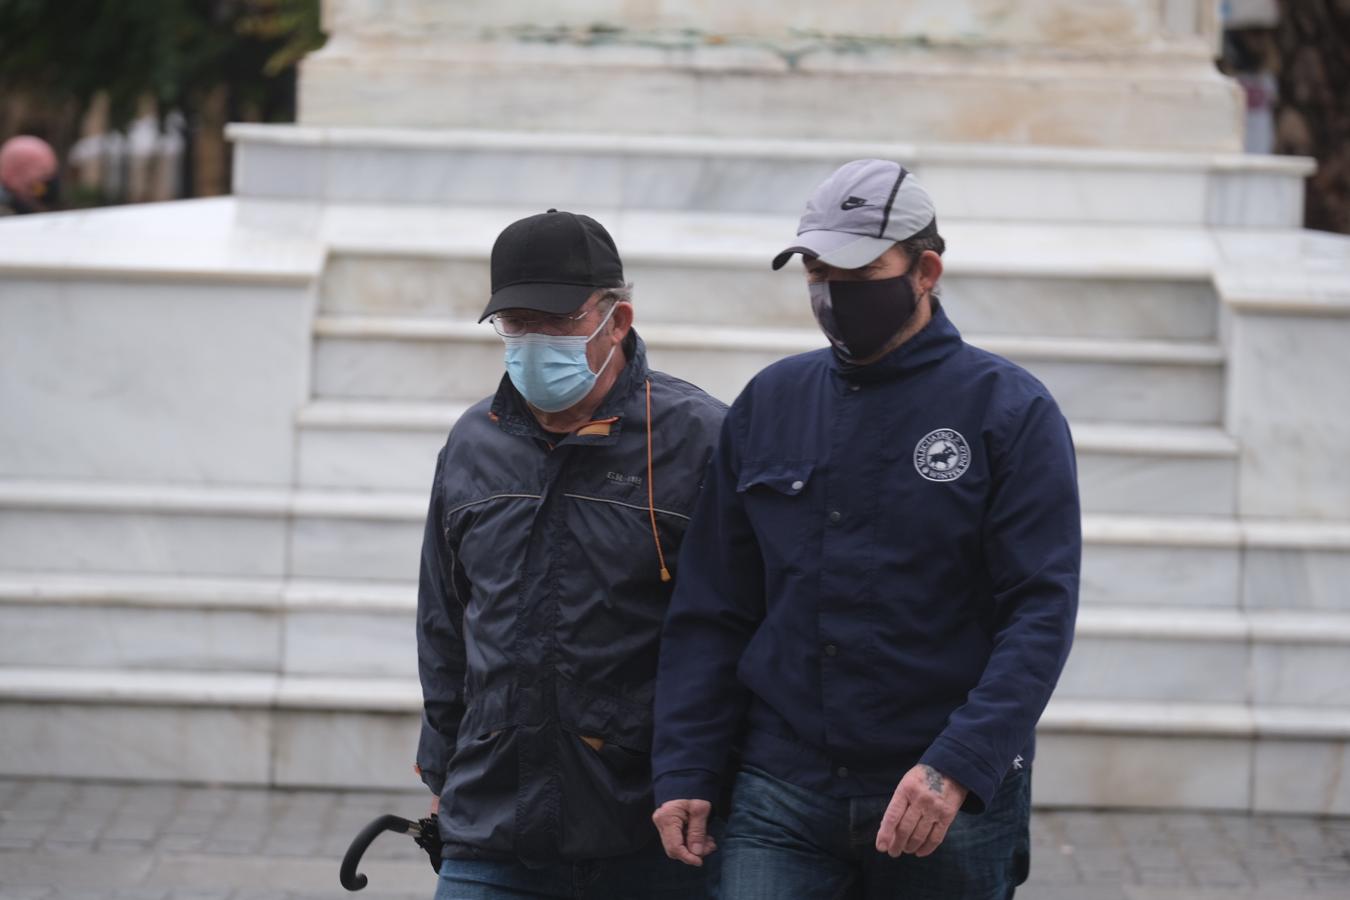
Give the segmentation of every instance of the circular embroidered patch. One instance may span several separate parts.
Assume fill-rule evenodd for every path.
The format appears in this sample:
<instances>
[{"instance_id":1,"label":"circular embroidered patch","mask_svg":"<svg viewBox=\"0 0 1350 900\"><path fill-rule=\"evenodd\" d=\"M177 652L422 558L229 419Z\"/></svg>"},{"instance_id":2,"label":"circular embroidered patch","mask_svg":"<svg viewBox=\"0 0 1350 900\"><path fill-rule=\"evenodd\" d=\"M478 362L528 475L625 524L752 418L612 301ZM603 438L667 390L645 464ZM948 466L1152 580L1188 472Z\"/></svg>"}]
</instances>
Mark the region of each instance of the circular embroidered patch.
<instances>
[{"instance_id":1,"label":"circular embroidered patch","mask_svg":"<svg viewBox=\"0 0 1350 900\"><path fill-rule=\"evenodd\" d=\"M930 432L917 444L914 454L914 466L921 476L928 480L936 482L953 482L968 470L971 460L970 448L964 437L955 430L943 428Z\"/></svg>"}]
</instances>

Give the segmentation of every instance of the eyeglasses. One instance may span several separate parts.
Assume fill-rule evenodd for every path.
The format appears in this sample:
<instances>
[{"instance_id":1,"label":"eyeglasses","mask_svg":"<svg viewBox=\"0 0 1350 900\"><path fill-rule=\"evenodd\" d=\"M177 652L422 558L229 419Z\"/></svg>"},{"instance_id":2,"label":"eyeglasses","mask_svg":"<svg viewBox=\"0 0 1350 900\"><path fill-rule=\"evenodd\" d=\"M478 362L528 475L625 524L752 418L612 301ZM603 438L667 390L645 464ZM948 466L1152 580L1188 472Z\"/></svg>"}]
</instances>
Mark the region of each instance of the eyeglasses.
<instances>
[{"instance_id":1,"label":"eyeglasses","mask_svg":"<svg viewBox=\"0 0 1350 900\"><path fill-rule=\"evenodd\" d=\"M516 337L528 334L541 334L558 336L569 335L575 330L576 324L585 318L598 307L573 314L532 314L498 313L489 317L489 321L498 335L505 337Z\"/></svg>"}]
</instances>

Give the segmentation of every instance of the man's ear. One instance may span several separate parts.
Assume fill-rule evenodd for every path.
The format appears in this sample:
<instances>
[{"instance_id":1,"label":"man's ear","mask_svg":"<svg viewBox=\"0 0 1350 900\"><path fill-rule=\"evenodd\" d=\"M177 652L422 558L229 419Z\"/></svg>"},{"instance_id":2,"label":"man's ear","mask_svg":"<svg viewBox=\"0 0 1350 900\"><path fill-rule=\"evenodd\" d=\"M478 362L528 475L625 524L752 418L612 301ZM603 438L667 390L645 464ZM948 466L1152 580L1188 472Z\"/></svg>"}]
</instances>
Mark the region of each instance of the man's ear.
<instances>
[{"instance_id":1,"label":"man's ear","mask_svg":"<svg viewBox=\"0 0 1350 900\"><path fill-rule=\"evenodd\" d=\"M617 340L620 344L626 338L634 320L633 306L627 302L618 302L610 321L610 325Z\"/></svg>"},{"instance_id":2,"label":"man's ear","mask_svg":"<svg viewBox=\"0 0 1350 900\"><path fill-rule=\"evenodd\" d=\"M941 257L935 251L927 250L922 253L917 266L917 286L921 294L930 294L943 273L944 269Z\"/></svg>"}]
</instances>

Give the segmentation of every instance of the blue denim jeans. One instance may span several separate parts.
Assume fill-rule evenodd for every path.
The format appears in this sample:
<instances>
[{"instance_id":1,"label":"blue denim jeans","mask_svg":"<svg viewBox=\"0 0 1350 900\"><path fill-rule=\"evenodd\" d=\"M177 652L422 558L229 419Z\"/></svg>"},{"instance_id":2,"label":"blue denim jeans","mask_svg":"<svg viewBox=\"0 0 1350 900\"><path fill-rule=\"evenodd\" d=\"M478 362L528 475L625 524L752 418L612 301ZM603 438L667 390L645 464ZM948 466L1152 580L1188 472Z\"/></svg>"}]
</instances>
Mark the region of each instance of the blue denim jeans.
<instances>
[{"instance_id":1,"label":"blue denim jeans","mask_svg":"<svg viewBox=\"0 0 1350 900\"><path fill-rule=\"evenodd\" d=\"M721 843L721 900L1010 900L1029 874L1030 771L1020 770L1009 773L989 807L980 815L958 813L942 845L931 855L921 859L907 854L895 859L875 850L875 837L890 796L837 799L799 788L748 766L738 773L724 839Z\"/></svg>"},{"instance_id":2,"label":"blue denim jeans","mask_svg":"<svg viewBox=\"0 0 1350 900\"><path fill-rule=\"evenodd\" d=\"M563 900L715 900L716 863L709 859L702 868L691 867L668 858L657 840L649 848L624 856L531 869L517 862L481 860L444 860L434 900L542 900L554 898Z\"/></svg>"}]
</instances>

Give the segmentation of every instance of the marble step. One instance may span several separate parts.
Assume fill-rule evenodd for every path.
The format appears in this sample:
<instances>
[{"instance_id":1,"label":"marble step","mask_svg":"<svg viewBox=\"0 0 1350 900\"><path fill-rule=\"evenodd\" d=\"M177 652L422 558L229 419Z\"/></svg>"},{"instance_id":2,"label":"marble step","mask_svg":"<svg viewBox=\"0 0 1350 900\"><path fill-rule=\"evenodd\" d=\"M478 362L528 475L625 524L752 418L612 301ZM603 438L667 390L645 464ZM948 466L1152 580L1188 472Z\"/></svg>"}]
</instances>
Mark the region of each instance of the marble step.
<instances>
[{"instance_id":1,"label":"marble step","mask_svg":"<svg viewBox=\"0 0 1350 900\"><path fill-rule=\"evenodd\" d=\"M450 428L468 408L468 404L325 401L311 401L297 413L297 477L300 488L429 492L439 449L445 444Z\"/></svg>"},{"instance_id":2,"label":"marble step","mask_svg":"<svg viewBox=\"0 0 1350 900\"><path fill-rule=\"evenodd\" d=\"M0 646L0 666L52 666L130 670L235 671L347 677L417 677L416 652L413 640L417 586L403 582L327 582L311 580L157 577L101 574L71 575L13 573L0 575L0 630L7 638Z\"/></svg>"},{"instance_id":3,"label":"marble step","mask_svg":"<svg viewBox=\"0 0 1350 900\"><path fill-rule=\"evenodd\" d=\"M1055 694L1066 701L1250 703L1257 707L1282 706L1350 710L1350 620L1350 615L1272 610L1216 610L1098 606L1088 603L1080 610L1072 653Z\"/></svg>"},{"instance_id":4,"label":"marble step","mask_svg":"<svg viewBox=\"0 0 1350 900\"><path fill-rule=\"evenodd\" d=\"M93 778L288 786L413 788L421 784L413 772L422 701L416 679L304 677L255 672L142 671L8 667L0 669L0 773L9 776ZM96 751L90 748L90 735L97 735Z\"/></svg>"},{"instance_id":5,"label":"marble step","mask_svg":"<svg viewBox=\"0 0 1350 900\"><path fill-rule=\"evenodd\" d=\"M1159 702L1153 703L1061 700L1054 698L1039 725L1033 794L1045 806L1207 809L1334 815L1350 814L1350 786L1341 775L1350 761L1350 711L1299 707L1264 707L1238 703Z\"/></svg>"},{"instance_id":6,"label":"marble step","mask_svg":"<svg viewBox=\"0 0 1350 900\"><path fill-rule=\"evenodd\" d=\"M799 215L810 190L838 166L855 158L880 157L902 161L931 191L942 219L1262 227L1300 227L1303 181L1312 171L1311 160L1204 152L1155 152L975 144L930 144L598 134L375 128L356 128L235 124L227 131L234 144L234 190L240 197L344 203L675 210Z\"/></svg>"},{"instance_id":7,"label":"marble step","mask_svg":"<svg viewBox=\"0 0 1350 900\"><path fill-rule=\"evenodd\" d=\"M277 491L67 482L0 482L0 571L320 579L407 580L416 572L427 500L425 492ZM1163 606L1350 611L1350 521L1236 519L1219 516L1153 516L1085 514L1084 601L1109 606Z\"/></svg>"},{"instance_id":8,"label":"marble step","mask_svg":"<svg viewBox=\"0 0 1350 900\"><path fill-rule=\"evenodd\" d=\"M0 667L282 673L287 676L416 678L413 624L417 590L412 583L340 583L303 580L149 578L112 575L59 576L12 573L0 576ZM1056 696L1066 699L1153 702L1177 700L1350 708L1350 614L1261 610L1102 607L1087 597L1078 620L1075 646Z\"/></svg>"},{"instance_id":9,"label":"marble step","mask_svg":"<svg viewBox=\"0 0 1350 900\"><path fill-rule=\"evenodd\" d=\"M1086 423L1074 425L1083 508L1088 511L1150 514L1227 515L1235 513L1237 444L1217 428L1130 426ZM428 489L436 456L452 424L467 408L462 404L319 401L307 405L298 415L299 435L298 477L301 487L415 491Z\"/></svg>"},{"instance_id":10,"label":"marble step","mask_svg":"<svg viewBox=\"0 0 1350 900\"><path fill-rule=\"evenodd\" d=\"M427 499L424 493L301 491L223 487L191 487L138 483L0 481L0 571L92 572L242 578L277 578L285 576L366 580L405 579L417 570Z\"/></svg>"},{"instance_id":11,"label":"marble step","mask_svg":"<svg viewBox=\"0 0 1350 900\"><path fill-rule=\"evenodd\" d=\"M1223 351L1216 343L1198 342L971 336L970 342L1022 364L1047 384L1070 419L1079 421L1208 425L1220 422L1223 405ZM501 375L501 341L486 324L419 317L320 317L315 321L314 393L319 399L449 401L477 398L494 392ZM652 367L694 382L729 403L753 375L778 358L824 346L824 339L816 329L760 329L682 325L655 325L638 328L647 343Z\"/></svg>"},{"instance_id":12,"label":"marble step","mask_svg":"<svg viewBox=\"0 0 1350 900\"><path fill-rule=\"evenodd\" d=\"M424 143L441 139L433 128L610 133L601 140L621 146L632 135L749 135L794 139L843 134L856 140L898 139L1237 151L1241 147L1241 94L1214 73L1216 12L1189 5L1056 8L1052 27L1038 10L991 35L985 23L1011 10L964 3L898 13L906 24L894 27L883 19L892 14L858 7L815 7L820 19L775 8L771 30L747 21L743 7L698 6L624 8L623 15L680 9L659 23L626 21L615 27L612 2L553 4L527 13L515 5L479 4L455 33L439 32L409 20L403 0L391 8L381 4L362 4L377 23L351 35L343 22L336 38L308 59L298 88L306 141L346 143L352 122L367 125L356 133L373 137L371 149L393 150L378 139L397 127L406 145L424 135ZM407 170L412 161L375 160L420 182L428 173ZM515 171L468 169L474 179L511 180ZM584 181L589 169L565 173ZM418 5L459 9L423 0Z\"/></svg>"},{"instance_id":13,"label":"marble step","mask_svg":"<svg viewBox=\"0 0 1350 900\"><path fill-rule=\"evenodd\" d=\"M1010 264L999 236L953 225L942 283L942 301L961 330L986 335L1211 341L1216 336L1218 303L1211 279L1198 272L1114 269L1105 263L1097 274L1083 270L1081 260L1060 259L1060 254L1042 255L1040 270ZM626 276L633 284L638 325L691 323L770 328L815 328L800 267L794 264L776 273L768 265L769 256L730 238L719 247L672 247L655 237L623 235L631 244L622 246ZM476 321L490 293L488 258L492 233L484 232L482 246L461 251L392 252L354 248L333 253L326 262L320 288L320 313L329 316L422 316ZM791 236L791 222L773 232ZM1075 244L1072 233L1066 236L1070 248Z\"/></svg>"},{"instance_id":14,"label":"marble step","mask_svg":"<svg viewBox=\"0 0 1350 900\"><path fill-rule=\"evenodd\" d=\"M248 673L155 672L0 667L0 775L23 777L105 778L288 786L417 787L411 769L418 733L420 700L416 680L317 678ZM1350 752L1350 712L1296 707L1253 707L1246 704L1137 703L1061 700L1053 699L1041 723L1035 791L1039 804L1059 806L1130 806L1342 814L1350 812L1350 788L1339 776ZM98 753L88 752L89 734L99 735Z\"/></svg>"}]
</instances>

